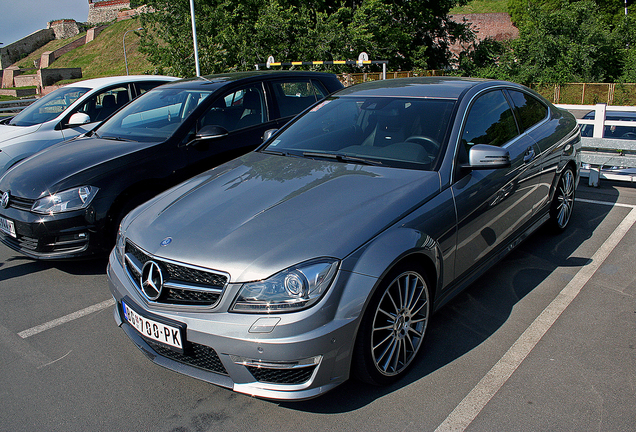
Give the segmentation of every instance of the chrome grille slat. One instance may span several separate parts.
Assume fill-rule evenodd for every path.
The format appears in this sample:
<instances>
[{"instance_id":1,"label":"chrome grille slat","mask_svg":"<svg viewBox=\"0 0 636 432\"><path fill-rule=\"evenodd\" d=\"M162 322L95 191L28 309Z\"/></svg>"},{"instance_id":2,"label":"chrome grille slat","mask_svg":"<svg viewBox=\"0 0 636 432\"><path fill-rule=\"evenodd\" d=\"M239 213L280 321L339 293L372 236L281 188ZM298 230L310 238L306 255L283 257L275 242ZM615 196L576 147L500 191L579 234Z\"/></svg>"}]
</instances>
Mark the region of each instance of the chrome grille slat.
<instances>
[{"instance_id":1,"label":"chrome grille slat","mask_svg":"<svg viewBox=\"0 0 636 432\"><path fill-rule=\"evenodd\" d=\"M140 279L145 263L151 260L158 264L161 269L164 280L162 295L152 302L164 304L203 306L213 306L219 301L229 277L217 272L194 268L150 255L132 243L127 240L125 248L125 265L130 279L139 292L143 294L140 284Z\"/></svg>"},{"instance_id":2,"label":"chrome grille slat","mask_svg":"<svg viewBox=\"0 0 636 432\"><path fill-rule=\"evenodd\" d=\"M30 211L35 200L18 197L11 195L10 198L10 202L9 207L15 208L21 210ZM0 197L4 192L5 191L0 191Z\"/></svg>"}]
</instances>

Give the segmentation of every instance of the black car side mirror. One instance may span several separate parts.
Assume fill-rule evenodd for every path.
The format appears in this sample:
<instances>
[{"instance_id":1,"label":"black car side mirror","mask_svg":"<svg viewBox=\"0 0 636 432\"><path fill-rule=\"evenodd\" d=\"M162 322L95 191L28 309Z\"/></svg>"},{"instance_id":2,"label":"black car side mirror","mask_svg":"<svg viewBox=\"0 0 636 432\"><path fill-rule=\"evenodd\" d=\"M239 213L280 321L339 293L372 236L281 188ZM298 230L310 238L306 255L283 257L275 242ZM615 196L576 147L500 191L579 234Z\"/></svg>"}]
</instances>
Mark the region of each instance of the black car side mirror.
<instances>
[{"instance_id":1,"label":"black car side mirror","mask_svg":"<svg viewBox=\"0 0 636 432\"><path fill-rule=\"evenodd\" d=\"M263 136L263 140L262 142L264 143L270 139L278 130L279 129L270 129L265 131Z\"/></svg>"},{"instance_id":2,"label":"black car side mirror","mask_svg":"<svg viewBox=\"0 0 636 432\"><path fill-rule=\"evenodd\" d=\"M230 132L222 126L214 125L206 125L198 131L198 132L195 136L195 141L221 138L227 136Z\"/></svg>"}]
</instances>

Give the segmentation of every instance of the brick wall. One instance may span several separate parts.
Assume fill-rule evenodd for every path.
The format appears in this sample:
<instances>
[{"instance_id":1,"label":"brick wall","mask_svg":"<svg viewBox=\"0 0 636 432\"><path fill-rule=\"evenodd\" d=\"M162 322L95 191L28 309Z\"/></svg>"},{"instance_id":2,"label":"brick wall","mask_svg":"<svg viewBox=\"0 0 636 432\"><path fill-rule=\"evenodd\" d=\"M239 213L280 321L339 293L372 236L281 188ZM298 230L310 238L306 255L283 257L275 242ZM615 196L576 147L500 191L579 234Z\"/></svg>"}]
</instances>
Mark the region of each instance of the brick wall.
<instances>
[{"instance_id":1,"label":"brick wall","mask_svg":"<svg viewBox=\"0 0 636 432\"><path fill-rule=\"evenodd\" d=\"M456 22L460 23L464 21L471 23L471 28L477 32L477 39L483 40L489 37L499 41L514 39L519 37L519 31L512 23L510 16L506 13L489 13L485 14L464 14L452 15L451 19Z\"/></svg>"}]
</instances>

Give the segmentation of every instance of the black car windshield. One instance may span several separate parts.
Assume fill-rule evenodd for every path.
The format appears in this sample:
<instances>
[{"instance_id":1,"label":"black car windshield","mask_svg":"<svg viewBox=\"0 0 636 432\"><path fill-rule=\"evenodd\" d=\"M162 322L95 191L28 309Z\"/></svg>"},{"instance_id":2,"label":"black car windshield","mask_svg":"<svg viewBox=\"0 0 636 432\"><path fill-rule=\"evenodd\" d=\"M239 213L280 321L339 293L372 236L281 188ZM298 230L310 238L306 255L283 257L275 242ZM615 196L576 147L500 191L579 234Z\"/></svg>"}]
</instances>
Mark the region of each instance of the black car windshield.
<instances>
[{"instance_id":1,"label":"black car windshield","mask_svg":"<svg viewBox=\"0 0 636 432\"><path fill-rule=\"evenodd\" d=\"M139 97L127 105L101 125L96 131L99 137L121 140L148 142L156 142L166 140L185 121L195 108L213 92L178 88L156 88Z\"/></svg>"},{"instance_id":2,"label":"black car windshield","mask_svg":"<svg viewBox=\"0 0 636 432\"><path fill-rule=\"evenodd\" d=\"M332 97L315 106L276 137L261 151L267 153L291 155L318 159L322 158L346 162L430 170L435 167L445 140L455 101L446 99L373 97Z\"/></svg>"},{"instance_id":3,"label":"black car windshield","mask_svg":"<svg viewBox=\"0 0 636 432\"><path fill-rule=\"evenodd\" d=\"M90 90L89 88L69 87L63 87L48 94L27 107L14 117L9 123L10 125L21 126L30 126L46 122L55 118L63 112L80 97Z\"/></svg>"}]
</instances>

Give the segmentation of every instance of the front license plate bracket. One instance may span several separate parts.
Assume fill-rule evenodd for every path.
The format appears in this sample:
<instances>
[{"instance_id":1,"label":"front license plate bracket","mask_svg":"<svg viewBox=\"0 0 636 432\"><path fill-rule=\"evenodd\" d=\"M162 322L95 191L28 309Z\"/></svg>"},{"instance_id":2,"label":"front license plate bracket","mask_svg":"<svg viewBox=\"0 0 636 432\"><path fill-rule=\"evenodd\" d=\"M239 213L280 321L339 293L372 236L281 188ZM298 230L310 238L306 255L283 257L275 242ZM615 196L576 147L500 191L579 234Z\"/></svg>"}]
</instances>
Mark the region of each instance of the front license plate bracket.
<instances>
[{"instance_id":1,"label":"front license plate bracket","mask_svg":"<svg viewBox=\"0 0 636 432\"><path fill-rule=\"evenodd\" d=\"M131 306L135 304L125 297L120 304L122 317L124 322L131 326L141 336L145 339L159 344L184 355L187 342L185 337L186 333L186 327L184 324L168 320L162 317L156 316L145 311L140 313L138 307Z\"/></svg>"}]
</instances>

